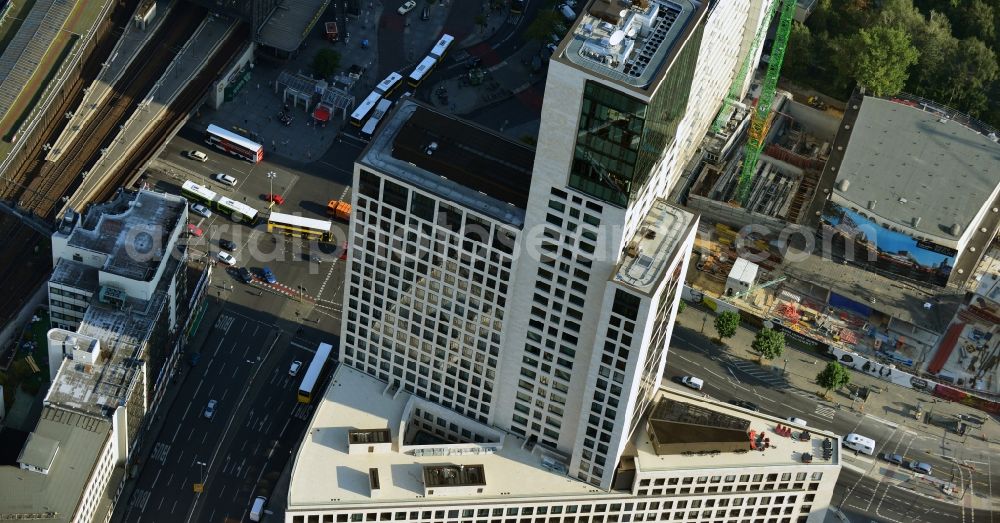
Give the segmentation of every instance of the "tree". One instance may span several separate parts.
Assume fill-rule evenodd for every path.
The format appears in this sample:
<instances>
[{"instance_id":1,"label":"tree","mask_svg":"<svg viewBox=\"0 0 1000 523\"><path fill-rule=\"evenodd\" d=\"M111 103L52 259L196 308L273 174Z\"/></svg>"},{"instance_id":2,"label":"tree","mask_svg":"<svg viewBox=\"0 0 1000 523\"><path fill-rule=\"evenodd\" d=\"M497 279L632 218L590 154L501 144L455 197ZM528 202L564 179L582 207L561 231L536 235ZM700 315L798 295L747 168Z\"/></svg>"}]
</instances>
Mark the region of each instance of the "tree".
<instances>
[{"instance_id":1,"label":"tree","mask_svg":"<svg viewBox=\"0 0 1000 523\"><path fill-rule=\"evenodd\" d=\"M718 334L719 339L723 340L734 336L740 324L740 317L738 313L733 311L724 311L716 316L714 323L715 328Z\"/></svg>"},{"instance_id":2,"label":"tree","mask_svg":"<svg viewBox=\"0 0 1000 523\"><path fill-rule=\"evenodd\" d=\"M484 15L480 14L475 16L475 24L479 26L481 31L484 31L487 25L487 19Z\"/></svg>"},{"instance_id":3,"label":"tree","mask_svg":"<svg viewBox=\"0 0 1000 523\"><path fill-rule=\"evenodd\" d=\"M849 383L851 377L847 370L838 362L832 361L817 375L816 380L818 384L826 389L824 395L829 394L830 390L842 387Z\"/></svg>"},{"instance_id":4,"label":"tree","mask_svg":"<svg viewBox=\"0 0 1000 523\"><path fill-rule=\"evenodd\" d=\"M852 78L878 96L893 95L903 90L908 78L908 68L918 61L919 53L911 43L910 38L902 29L880 25L861 29L854 35L839 41L838 66L843 74Z\"/></svg>"},{"instance_id":5,"label":"tree","mask_svg":"<svg viewBox=\"0 0 1000 523\"><path fill-rule=\"evenodd\" d=\"M686 302L683 299L679 301L677 312L678 315L682 313L683 313L687 306Z\"/></svg>"},{"instance_id":6,"label":"tree","mask_svg":"<svg viewBox=\"0 0 1000 523\"><path fill-rule=\"evenodd\" d=\"M784 334L773 329L765 328L757 333L751 345L751 349L757 354L761 360L765 359L770 360L780 357L783 353L785 346Z\"/></svg>"},{"instance_id":7,"label":"tree","mask_svg":"<svg viewBox=\"0 0 1000 523\"><path fill-rule=\"evenodd\" d=\"M524 35L526 39L538 42L545 42L554 31L554 27L559 21L557 13L551 10L540 10L531 23L525 30Z\"/></svg>"},{"instance_id":8,"label":"tree","mask_svg":"<svg viewBox=\"0 0 1000 523\"><path fill-rule=\"evenodd\" d=\"M782 74L799 81L809 78L810 67L813 62L813 52L814 44L812 34L807 26L800 24L793 24L787 47L788 52L786 53L783 64Z\"/></svg>"},{"instance_id":9,"label":"tree","mask_svg":"<svg viewBox=\"0 0 1000 523\"><path fill-rule=\"evenodd\" d=\"M948 81L939 83L934 91L934 100L956 107L973 115L977 115L986 109L988 102L987 91L998 76L997 55L977 38L971 37L960 41L944 64L944 73Z\"/></svg>"},{"instance_id":10,"label":"tree","mask_svg":"<svg viewBox=\"0 0 1000 523\"><path fill-rule=\"evenodd\" d=\"M320 49L315 53L312 63L312 68L315 74L321 78L326 78L332 76L339 67L341 57L339 53L330 49Z\"/></svg>"}]
</instances>

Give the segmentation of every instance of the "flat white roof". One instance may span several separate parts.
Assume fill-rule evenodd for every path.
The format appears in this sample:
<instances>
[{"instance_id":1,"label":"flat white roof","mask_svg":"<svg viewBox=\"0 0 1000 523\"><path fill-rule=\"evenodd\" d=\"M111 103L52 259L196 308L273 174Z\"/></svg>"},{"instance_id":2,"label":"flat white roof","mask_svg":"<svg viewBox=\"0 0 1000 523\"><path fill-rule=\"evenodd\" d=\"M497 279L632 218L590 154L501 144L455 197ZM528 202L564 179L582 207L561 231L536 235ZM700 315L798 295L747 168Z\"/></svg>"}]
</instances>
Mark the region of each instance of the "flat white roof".
<instances>
[{"instance_id":1,"label":"flat white roof","mask_svg":"<svg viewBox=\"0 0 1000 523\"><path fill-rule=\"evenodd\" d=\"M728 277L734 280L751 284L755 283L759 267L757 264L750 261L744 258L737 258L733 265Z\"/></svg>"},{"instance_id":2,"label":"flat white roof","mask_svg":"<svg viewBox=\"0 0 1000 523\"><path fill-rule=\"evenodd\" d=\"M636 466L641 471L696 469L700 468L717 469L745 469L760 467L803 465L801 455L806 452L813 456L812 467L840 464L840 441L838 435L810 427L792 426L793 437L806 430L811 436L810 441L801 441L795 438L776 434L775 429L779 426L788 427L790 423L780 418L736 408L729 404L671 388L665 388L660 391L655 401L665 397L682 402L693 403L702 408L723 413L729 416L744 419L750 422L749 430L763 433L770 441L771 447L763 451L751 451L744 453L725 452L720 455L657 455L652 444L645 419L634 441L637 455ZM833 441L833 455L831 460L823 461L822 441L829 436Z\"/></svg>"},{"instance_id":3,"label":"flat white roof","mask_svg":"<svg viewBox=\"0 0 1000 523\"><path fill-rule=\"evenodd\" d=\"M344 365L340 365L318 405L294 463L288 497L288 510L303 510L314 507L394 501L425 502L422 475L424 465L483 465L486 482L483 492L474 498L530 498L566 495L581 496L594 492L592 486L543 467L540 445L531 452L522 449L523 439L507 435L501 448L495 453L415 456L399 452L398 431L405 407L412 396L404 391L394 396L385 383ZM392 452L348 454L348 431L388 427L392 435ZM377 498L370 497L368 470L379 468L381 490ZM458 496L441 496L440 501L454 503Z\"/></svg>"}]
</instances>

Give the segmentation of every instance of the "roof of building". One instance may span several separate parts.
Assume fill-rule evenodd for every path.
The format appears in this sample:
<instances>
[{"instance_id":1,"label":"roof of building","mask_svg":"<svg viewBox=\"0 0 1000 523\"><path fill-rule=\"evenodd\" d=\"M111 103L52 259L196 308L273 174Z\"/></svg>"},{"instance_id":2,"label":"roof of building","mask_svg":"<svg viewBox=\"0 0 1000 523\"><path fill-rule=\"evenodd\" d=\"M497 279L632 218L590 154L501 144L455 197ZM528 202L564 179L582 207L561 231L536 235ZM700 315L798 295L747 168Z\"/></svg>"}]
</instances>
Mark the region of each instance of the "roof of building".
<instances>
[{"instance_id":1,"label":"roof of building","mask_svg":"<svg viewBox=\"0 0 1000 523\"><path fill-rule=\"evenodd\" d=\"M457 476L456 485L481 485L482 493L465 495L477 498L523 499L556 496L596 496L611 497L622 494L598 490L567 475L565 466L538 446L525 445L524 440L509 434L478 449L456 444L454 452L445 445L417 452L411 447L402 448L398 434L413 401L423 401L345 365L341 365L336 371L310 422L307 435L296 456L287 499L289 510L308 510L329 507L372 503L370 473L378 469L378 503L424 502L426 467L475 470L471 477ZM768 466L797 463L801 452L814 452L819 438L814 438L812 443L783 441L775 447L763 452L731 453L710 458L682 455L660 456L653 452L644 422L643 428L637 431L635 454L640 470ZM715 418L733 419L749 425L751 430L772 430L782 422L778 418L735 410L730 406L678 392L662 390L659 397L681 402L697 402L700 409L716 413ZM391 451L349 453L349 432L360 427L387 427L393 435ZM836 438L832 434L810 429L812 435ZM460 414L447 411L452 417L448 420L466 420ZM834 461L821 463L836 463L840 456L834 453ZM479 424L469 419L470 427Z\"/></svg>"},{"instance_id":2,"label":"roof of building","mask_svg":"<svg viewBox=\"0 0 1000 523\"><path fill-rule=\"evenodd\" d=\"M834 195L855 204L857 208L891 223L899 224L925 234L956 241L972 224L973 219L984 206L989 204L1000 183L1000 146L988 137L960 123L944 118L937 111L884 99L865 96L863 101L834 184Z\"/></svg>"},{"instance_id":3,"label":"roof of building","mask_svg":"<svg viewBox=\"0 0 1000 523\"><path fill-rule=\"evenodd\" d=\"M44 470L49 469L53 462L59 449L59 441L49 438L37 433L31 433L18 458L18 463Z\"/></svg>"},{"instance_id":4,"label":"roof of building","mask_svg":"<svg viewBox=\"0 0 1000 523\"><path fill-rule=\"evenodd\" d=\"M756 280L759 269L759 265L756 264L745 258L737 258L732 267L728 276L728 278L738 281L753 284Z\"/></svg>"},{"instance_id":5,"label":"roof of building","mask_svg":"<svg viewBox=\"0 0 1000 523\"><path fill-rule=\"evenodd\" d=\"M61 258L57 261L49 280L50 283L59 284L78 289L96 291L99 286L99 270L89 266L81 262L66 258Z\"/></svg>"},{"instance_id":6,"label":"roof of building","mask_svg":"<svg viewBox=\"0 0 1000 523\"><path fill-rule=\"evenodd\" d=\"M690 0L592 0L584 6L573 27L560 46L553 58L612 81L631 90L645 91L656 87L669 69L669 65L697 26L709 3Z\"/></svg>"},{"instance_id":7,"label":"roof of building","mask_svg":"<svg viewBox=\"0 0 1000 523\"><path fill-rule=\"evenodd\" d=\"M695 222L695 215L660 198L654 202L629 244L623 257L612 277L613 281L623 283L645 293L652 293L669 270L677 252Z\"/></svg>"},{"instance_id":8,"label":"roof of building","mask_svg":"<svg viewBox=\"0 0 1000 523\"><path fill-rule=\"evenodd\" d=\"M403 99L389 116L358 161L361 164L395 177L445 199L516 226L522 226L530 188L534 154L532 148L478 125L436 111L411 99Z\"/></svg>"},{"instance_id":9,"label":"roof of building","mask_svg":"<svg viewBox=\"0 0 1000 523\"><path fill-rule=\"evenodd\" d=\"M705 441L726 441L734 432L753 431L755 435L769 438L770 446L764 450L750 450L746 452L696 453L680 453L658 454L651 437L649 424L644 422L634 441L637 468L644 471L677 469L710 468L718 470L801 464L803 452L815 457L813 466L840 465L839 437L832 433L814 428L794 427L792 438L774 432L779 426L788 427L788 423L778 417L734 408L728 404L690 393L670 388L664 388L659 391L651 416L653 420L668 420L676 424L686 424L688 430L700 433L705 437L689 442L703 448ZM833 453L830 460L823 460L823 439L833 439ZM796 436L804 431L810 434L809 441L802 441ZM653 423L653 430L659 429ZM749 436L746 443L749 449Z\"/></svg>"},{"instance_id":10,"label":"roof of building","mask_svg":"<svg viewBox=\"0 0 1000 523\"><path fill-rule=\"evenodd\" d=\"M266 21L260 29L256 39L262 44L268 46L288 52L297 51L327 8L331 0L286 0L269 15Z\"/></svg>"},{"instance_id":11,"label":"roof of building","mask_svg":"<svg viewBox=\"0 0 1000 523\"><path fill-rule=\"evenodd\" d=\"M9 516L17 514L38 517L43 514L50 516L41 519L54 522L70 522L75 510L102 449L106 443L112 428L110 421L53 407L45 407L31 439L46 439L59 445L48 474L24 470L15 465L6 464L0 465L0 491L5 492L0 498L0 513Z\"/></svg>"},{"instance_id":12,"label":"roof of building","mask_svg":"<svg viewBox=\"0 0 1000 523\"><path fill-rule=\"evenodd\" d=\"M105 203L91 206L80 222L69 234L68 244L74 247L108 255L103 271L136 280L151 281L160 263L167 254L165 250L170 238L186 214L187 201L179 196L142 190L137 192L120 190L113 199Z\"/></svg>"}]
</instances>

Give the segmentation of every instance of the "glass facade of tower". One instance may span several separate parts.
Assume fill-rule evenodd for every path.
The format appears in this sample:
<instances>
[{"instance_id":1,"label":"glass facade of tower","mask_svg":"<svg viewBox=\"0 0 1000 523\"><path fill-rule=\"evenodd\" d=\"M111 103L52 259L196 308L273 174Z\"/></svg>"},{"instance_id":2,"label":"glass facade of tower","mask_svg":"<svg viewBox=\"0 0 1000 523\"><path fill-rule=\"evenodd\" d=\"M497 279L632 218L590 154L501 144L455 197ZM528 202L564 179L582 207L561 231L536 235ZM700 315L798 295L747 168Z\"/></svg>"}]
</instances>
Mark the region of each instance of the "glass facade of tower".
<instances>
[{"instance_id":1,"label":"glass facade of tower","mask_svg":"<svg viewBox=\"0 0 1000 523\"><path fill-rule=\"evenodd\" d=\"M623 207L639 192L648 179L653 168L675 137L678 125L686 111L704 27L700 25L685 44L649 104L598 82L588 80L585 86L569 185L574 188L601 200Z\"/></svg>"}]
</instances>

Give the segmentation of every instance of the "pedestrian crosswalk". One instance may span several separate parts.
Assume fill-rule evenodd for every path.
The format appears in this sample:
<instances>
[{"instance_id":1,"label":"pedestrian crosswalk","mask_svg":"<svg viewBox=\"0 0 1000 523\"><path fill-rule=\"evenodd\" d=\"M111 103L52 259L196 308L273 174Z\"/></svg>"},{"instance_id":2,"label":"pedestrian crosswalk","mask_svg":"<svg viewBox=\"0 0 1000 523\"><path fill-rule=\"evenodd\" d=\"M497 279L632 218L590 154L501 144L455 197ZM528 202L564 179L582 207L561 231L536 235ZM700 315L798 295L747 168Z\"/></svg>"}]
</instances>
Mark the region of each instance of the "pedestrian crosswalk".
<instances>
[{"instance_id":1,"label":"pedestrian crosswalk","mask_svg":"<svg viewBox=\"0 0 1000 523\"><path fill-rule=\"evenodd\" d=\"M310 416L313 409L313 405L298 404L293 408L292 417L302 420L308 420Z\"/></svg>"},{"instance_id":2,"label":"pedestrian crosswalk","mask_svg":"<svg viewBox=\"0 0 1000 523\"><path fill-rule=\"evenodd\" d=\"M507 25L508 24L515 25L515 26L519 24L523 16L524 15L518 14L510 14L506 20Z\"/></svg>"},{"instance_id":3,"label":"pedestrian crosswalk","mask_svg":"<svg viewBox=\"0 0 1000 523\"><path fill-rule=\"evenodd\" d=\"M217 320L215 327L226 332L231 327L235 319L233 316L227 315L223 315Z\"/></svg>"},{"instance_id":4,"label":"pedestrian crosswalk","mask_svg":"<svg viewBox=\"0 0 1000 523\"><path fill-rule=\"evenodd\" d=\"M151 492L143 489L136 489L133 493L130 504L130 506L137 509L140 513L143 512L145 507L148 502Z\"/></svg>"},{"instance_id":5,"label":"pedestrian crosswalk","mask_svg":"<svg viewBox=\"0 0 1000 523\"><path fill-rule=\"evenodd\" d=\"M834 408L824 405L818 405L815 410L815 415L822 417L832 420L834 418L836 411Z\"/></svg>"},{"instance_id":6,"label":"pedestrian crosswalk","mask_svg":"<svg viewBox=\"0 0 1000 523\"><path fill-rule=\"evenodd\" d=\"M171 447L171 445L162 442L158 442L154 448L151 454L151 459L164 463Z\"/></svg>"}]
</instances>

